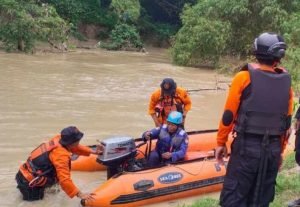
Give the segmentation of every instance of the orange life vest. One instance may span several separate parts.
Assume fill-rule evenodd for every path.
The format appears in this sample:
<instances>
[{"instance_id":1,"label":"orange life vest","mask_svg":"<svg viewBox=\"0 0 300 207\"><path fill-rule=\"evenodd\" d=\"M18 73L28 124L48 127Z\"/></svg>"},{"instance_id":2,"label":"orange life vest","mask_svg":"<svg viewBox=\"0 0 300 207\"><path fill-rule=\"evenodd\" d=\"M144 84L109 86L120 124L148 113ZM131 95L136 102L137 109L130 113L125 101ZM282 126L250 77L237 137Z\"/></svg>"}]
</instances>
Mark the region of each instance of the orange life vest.
<instances>
[{"instance_id":1,"label":"orange life vest","mask_svg":"<svg viewBox=\"0 0 300 207\"><path fill-rule=\"evenodd\" d=\"M160 101L159 102L156 106L155 109L157 113L157 116L163 121L160 123L164 123L170 112L174 111L178 111L182 113L183 113L183 103L180 98L176 93L174 97L169 96L161 97Z\"/></svg>"},{"instance_id":2,"label":"orange life vest","mask_svg":"<svg viewBox=\"0 0 300 207\"><path fill-rule=\"evenodd\" d=\"M54 137L54 138L47 142L43 143L33 150L30 155L26 162L22 165L21 164L20 170L23 175L29 183L30 188L31 187L40 186L51 185L57 182L55 169L49 158L49 153L54 149L61 146L59 142L59 141L61 137L62 136L58 135Z\"/></svg>"}]
</instances>

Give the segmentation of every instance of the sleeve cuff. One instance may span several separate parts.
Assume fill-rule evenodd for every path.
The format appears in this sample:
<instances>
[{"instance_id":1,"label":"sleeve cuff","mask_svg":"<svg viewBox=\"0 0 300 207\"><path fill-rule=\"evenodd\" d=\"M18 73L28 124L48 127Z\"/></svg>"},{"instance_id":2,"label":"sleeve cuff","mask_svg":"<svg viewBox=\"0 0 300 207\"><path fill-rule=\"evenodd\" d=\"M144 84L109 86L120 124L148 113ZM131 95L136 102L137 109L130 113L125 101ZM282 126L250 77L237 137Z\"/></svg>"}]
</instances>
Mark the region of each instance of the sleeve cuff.
<instances>
[{"instance_id":1,"label":"sleeve cuff","mask_svg":"<svg viewBox=\"0 0 300 207\"><path fill-rule=\"evenodd\" d=\"M68 195L70 196L68 197L72 198L76 196L78 194L79 190L80 189L76 189Z\"/></svg>"}]
</instances>

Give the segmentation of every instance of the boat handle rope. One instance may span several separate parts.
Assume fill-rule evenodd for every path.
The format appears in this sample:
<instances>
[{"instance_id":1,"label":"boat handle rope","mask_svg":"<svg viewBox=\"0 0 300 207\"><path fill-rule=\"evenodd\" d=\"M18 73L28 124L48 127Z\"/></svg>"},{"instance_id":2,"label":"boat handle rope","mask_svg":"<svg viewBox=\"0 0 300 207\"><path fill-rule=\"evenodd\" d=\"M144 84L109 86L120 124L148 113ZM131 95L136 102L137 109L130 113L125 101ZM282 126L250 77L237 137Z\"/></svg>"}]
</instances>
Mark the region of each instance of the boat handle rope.
<instances>
[{"instance_id":1,"label":"boat handle rope","mask_svg":"<svg viewBox=\"0 0 300 207\"><path fill-rule=\"evenodd\" d=\"M183 168L180 167L175 165L174 167L179 169L191 175L196 176L198 175L203 171L204 163L208 161L208 160L206 157L202 162L201 160L201 165L200 169L198 173L192 173Z\"/></svg>"}]
</instances>

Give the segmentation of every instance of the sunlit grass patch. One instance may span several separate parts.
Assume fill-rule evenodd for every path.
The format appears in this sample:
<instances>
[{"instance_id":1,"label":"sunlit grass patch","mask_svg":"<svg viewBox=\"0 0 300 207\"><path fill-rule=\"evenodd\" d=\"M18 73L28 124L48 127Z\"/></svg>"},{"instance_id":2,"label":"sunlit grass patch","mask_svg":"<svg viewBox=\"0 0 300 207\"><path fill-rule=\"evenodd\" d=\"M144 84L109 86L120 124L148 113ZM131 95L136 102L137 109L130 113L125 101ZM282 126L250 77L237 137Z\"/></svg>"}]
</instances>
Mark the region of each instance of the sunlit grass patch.
<instances>
[{"instance_id":1,"label":"sunlit grass patch","mask_svg":"<svg viewBox=\"0 0 300 207\"><path fill-rule=\"evenodd\" d=\"M209 198L205 198L198 200L194 203L190 205L184 205L181 207L218 207L219 205L218 206L219 201L217 199Z\"/></svg>"}]
</instances>

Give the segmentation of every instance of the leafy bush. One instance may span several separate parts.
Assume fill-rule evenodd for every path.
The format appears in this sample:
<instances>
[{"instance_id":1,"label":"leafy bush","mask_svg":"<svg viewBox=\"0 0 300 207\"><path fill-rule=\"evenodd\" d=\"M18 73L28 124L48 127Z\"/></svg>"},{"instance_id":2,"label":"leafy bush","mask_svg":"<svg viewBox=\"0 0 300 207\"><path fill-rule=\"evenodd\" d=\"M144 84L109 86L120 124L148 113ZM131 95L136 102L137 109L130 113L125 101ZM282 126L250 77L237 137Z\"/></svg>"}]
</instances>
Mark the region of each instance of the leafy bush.
<instances>
[{"instance_id":1,"label":"leafy bush","mask_svg":"<svg viewBox=\"0 0 300 207\"><path fill-rule=\"evenodd\" d=\"M252 43L255 37L261 33L267 31L282 33L283 29L282 26L289 18L288 12L292 13L299 12L300 2L296 0L282 1L267 0L263 1L259 0L252 0L251 2L243 0L226 0L222 1L216 0L208 0L204 1L200 1L195 5L185 10L181 16L182 20L183 26L176 36L174 47L179 40L180 44L185 44L182 40L182 38L186 39L190 36L193 40L193 36L196 35L203 38L202 41L208 41L205 39L212 35L216 39L226 40L220 49L226 52L227 55L235 55L245 57L251 53ZM189 42L189 46L181 47L183 55L174 55L179 53L173 53L173 57L173 61L182 64L190 64L193 60L191 48ZM204 43L197 48L201 50L207 50L210 52L215 50L215 44L202 48ZM218 59L219 54L213 55L209 54L207 58L214 62ZM299 22L297 16L290 20L299 27ZM222 31L220 27L222 25L225 27ZM210 28L217 25L217 29ZM293 35L293 38L300 37L296 35ZM224 34L223 32L228 32L228 34ZM220 33L216 33L219 29ZM213 41L208 42L213 43Z\"/></svg>"},{"instance_id":2,"label":"leafy bush","mask_svg":"<svg viewBox=\"0 0 300 207\"><path fill-rule=\"evenodd\" d=\"M121 0L112 0L111 5L112 9L119 15L119 20L124 23L136 23L140 15L140 5L139 0L125 0L127 1Z\"/></svg>"},{"instance_id":3,"label":"leafy bush","mask_svg":"<svg viewBox=\"0 0 300 207\"><path fill-rule=\"evenodd\" d=\"M221 56L224 52L227 43L230 36L230 25L221 21L205 19L197 15L194 15L192 9L187 9L183 18L183 27L180 29L175 38L175 41L171 50L173 60L176 64L183 65L196 65L199 63L211 62L212 64L216 64Z\"/></svg>"},{"instance_id":4,"label":"leafy bush","mask_svg":"<svg viewBox=\"0 0 300 207\"><path fill-rule=\"evenodd\" d=\"M127 24L122 23L117 25L116 26L112 31L110 36L110 40L111 42L106 44L102 43L101 47L111 50L119 50L123 49L126 50L134 48L142 48L143 44L142 43L139 35L135 27Z\"/></svg>"},{"instance_id":5,"label":"leafy bush","mask_svg":"<svg viewBox=\"0 0 300 207\"><path fill-rule=\"evenodd\" d=\"M180 16L181 13L184 7L184 5L188 4L193 5L197 3L197 0L155 0L151 1L147 0L140 0L141 4L143 8L153 21L153 23L162 23L166 24L179 26L181 25Z\"/></svg>"},{"instance_id":6,"label":"leafy bush","mask_svg":"<svg viewBox=\"0 0 300 207\"><path fill-rule=\"evenodd\" d=\"M64 42L67 38L67 34L69 30L69 26L64 20L59 17L54 8L46 4L36 4L35 1L9 0L2 0L0 7L0 40L5 43L3 44L8 51L17 50L28 52L32 51L34 45L37 40L46 40L52 43L56 42L60 43Z\"/></svg>"},{"instance_id":7,"label":"leafy bush","mask_svg":"<svg viewBox=\"0 0 300 207\"><path fill-rule=\"evenodd\" d=\"M82 15L84 15L86 7L84 3L84 1L76 0L47 0L47 4L48 3L52 5L56 8L56 10L61 17L69 22L70 22L75 25L77 25L82 17Z\"/></svg>"},{"instance_id":8,"label":"leafy bush","mask_svg":"<svg viewBox=\"0 0 300 207\"><path fill-rule=\"evenodd\" d=\"M116 13L109 10L109 9L101 7L101 1L97 0L90 0L86 1L78 0L47 0L47 2L53 5L56 9L59 15L66 20L72 23L76 28L79 23L98 24L105 26L112 29L117 22L118 18Z\"/></svg>"},{"instance_id":9,"label":"leafy bush","mask_svg":"<svg viewBox=\"0 0 300 207\"><path fill-rule=\"evenodd\" d=\"M283 35L285 39L289 46L300 47L300 11L297 13L291 14L288 19L288 20L283 23L282 25Z\"/></svg>"},{"instance_id":10,"label":"leafy bush","mask_svg":"<svg viewBox=\"0 0 300 207\"><path fill-rule=\"evenodd\" d=\"M283 60L283 64L287 69L291 75L292 79L293 89L299 97L300 93L300 41L300 12L298 12L290 15L287 21L285 21L282 25L283 35L288 46L286 57Z\"/></svg>"},{"instance_id":11,"label":"leafy bush","mask_svg":"<svg viewBox=\"0 0 300 207\"><path fill-rule=\"evenodd\" d=\"M294 91L297 95L300 95L300 55L300 48L288 48L285 58L283 60L283 64L291 75L292 79L292 84Z\"/></svg>"},{"instance_id":12,"label":"leafy bush","mask_svg":"<svg viewBox=\"0 0 300 207\"><path fill-rule=\"evenodd\" d=\"M137 26L138 29L143 39L150 39L152 43L153 42L156 42L159 47L165 43L169 44L170 40L171 37L175 35L178 30L178 26L170 24L155 22L151 19L151 17L146 14L144 10L142 10L141 15L141 16L138 21Z\"/></svg>"}]
</instances>

